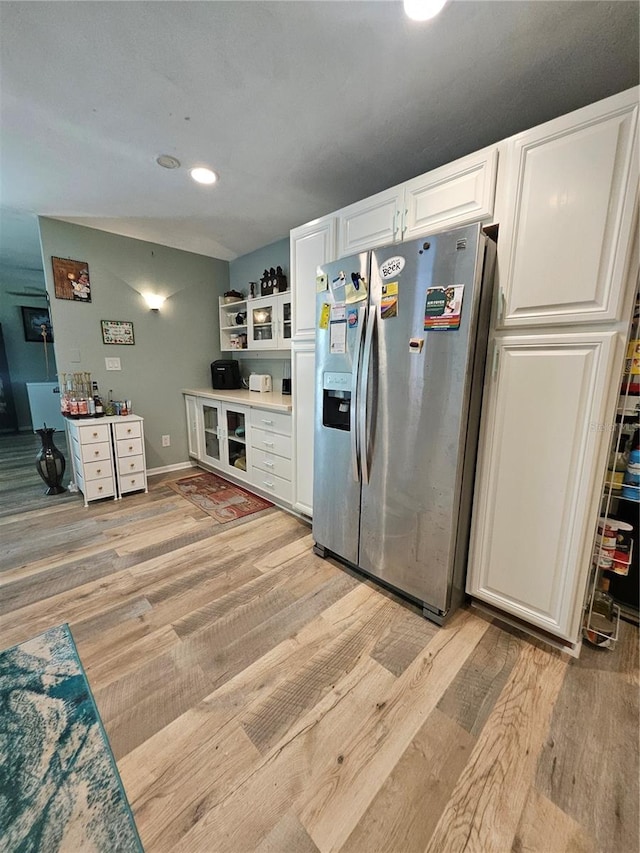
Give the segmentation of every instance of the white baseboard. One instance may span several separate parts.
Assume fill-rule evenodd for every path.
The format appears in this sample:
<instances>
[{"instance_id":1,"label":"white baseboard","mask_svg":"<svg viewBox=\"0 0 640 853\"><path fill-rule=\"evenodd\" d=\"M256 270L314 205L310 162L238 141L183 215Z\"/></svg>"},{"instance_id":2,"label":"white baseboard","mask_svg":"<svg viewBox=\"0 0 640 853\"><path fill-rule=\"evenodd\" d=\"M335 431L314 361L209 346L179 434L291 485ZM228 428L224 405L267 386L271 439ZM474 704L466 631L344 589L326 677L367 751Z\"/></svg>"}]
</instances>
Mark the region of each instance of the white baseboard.
<instances>
[{"instance_id":1,"label":"white baseboard","mask_svg":"<svg viewBox=\"0 0 640 853\"><path fill-rule=\"evenodd\" d=\"M185 462L179 463L172 465L154 468L147 470L147 476L151 476L159 474L172 472L190 468L197 467L196 463L192 461L187 461Z\"/></svg>"}]
</instances>

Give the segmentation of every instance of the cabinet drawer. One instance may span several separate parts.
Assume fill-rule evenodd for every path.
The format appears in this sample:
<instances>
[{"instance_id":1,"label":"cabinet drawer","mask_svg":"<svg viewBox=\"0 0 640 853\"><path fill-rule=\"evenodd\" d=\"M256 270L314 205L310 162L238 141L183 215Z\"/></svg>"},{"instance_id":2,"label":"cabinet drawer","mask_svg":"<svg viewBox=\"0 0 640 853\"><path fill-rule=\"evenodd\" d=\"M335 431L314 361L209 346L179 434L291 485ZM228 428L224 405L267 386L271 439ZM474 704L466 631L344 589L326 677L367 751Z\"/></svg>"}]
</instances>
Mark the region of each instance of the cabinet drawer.
<instances>
[{"instance_id":1,"label":"cabinet drawer","mask_svg":"<svg viewBox=\"0 0 640 853\"><path fill-rule=\"evenodd\" d=\"M282 499L290 503L292 496L292 487L291 482L274 475L265 472L254 466L252 470L251 482L257 487L264 491Z\"/></svg>"},{"instance_id":2,"label":"cabinet drawer","mask_svg":"<svg viewBox=\"0 0 640 853\"><path fill-rule=\"evenodd\" d=\"M131 474L144 471L144 459L142 455L137 455L135 456L129 456L121 458L118 458L118 471L121 476L125 476Z\"/></svg>"},{"instance_id":3,"label":"cabinet drawer","mask_svg":"<svg viewBox=\"0 0 640 853\"><path fill-rule=\"evenodd\" d=\"M254 466L267 473L271 473L286 480L290 481L292 474L292 464L291 460L273 454L256 448L253 454L253 462Z\"/></svg>"},{"instance_id":4,"label":"cabinet drawer","mask_svg":"<svg viewBox=\"0 0 640 853\"><path fill-rule=\"evenodd\" d=\"M84 464L84 469L83 473L85 481L90 481L113 476L112 475L112 466L110 461L99 461L95 462L88 462Z\"/></svg>"},{"instance_id":5,"label":"cabinet drawer","mask_svg":"<svg viewBox=\"0 0 640 853\"><path fill-rule=\"evenodd\" d=\"M118 423L114 425L115 431L115 437L117 440L130 438L141 437L141 425L139 421L135 421L128 423Z\"/></svg>"},{"instance_id":6,"label":"cabinet drawer","mask_svg":"<svg viewBox=\"0 0 640 853\"><path fill-rule=\"evenodd\" d=\"M133 438L127 439L117 440L116 445L118 458L126 457L136 455L142 455L143 449L141 438Z\"/></svg>"},{"instance_id":7,"label":"cabinet drawer","mask_svg":"<svg viewBox=\"0 0 640 853\"><path fill-rule=\"evenodd\" d=\"M111 460L111 448L110 443L107 441L105 442L86 444L82 443L79 447L81 457L84 463L101 460Z\"/></svg>"},{"instance_id":8,"label":"cabinet drawer","mask_svg":"<svg viewBox=\"0 0 640 853\"><path fill-rule=\"evenodd\" d=\"M291 460L291 437L270 432L260 429L251 428L251 439L252 447L278 455Z\"/></svg>"},{"instance_id":9,"label":"cabinet drawer","mask_svg":"<svg viewBox=\"0 0 640 853\"><path fill-rule=\"evenodd\" d=\"M114 487L112 477L89 481L85 481L84 486L84 494L87 501L94 500L103 497L114 497Z\"/></svg>"},{"instance_id":10,"label":"cabinet drawer","mask_svg":"<svg viewBox=\"0 0 640 853\"><path fill-rule=\"evenodd\" d=\"M92 424L78 429L77 433L79 440L83 445L101 442L109 442L109 424Z\"/></svg>"},{"instance_id":11,"label":"cabinet drawer","mask_svg":"<svg viewBox=\"0 0 640 853\"><path fill-rule=\"evenodd\" d=\"M259 410L253 410L251 418L251 422L256 428L279 433L286 435L291 435L291 417L289 414Z\"/></svg>"},{"instance_id":12,"label":"cabinet drawer","mask_svg":"<svg viewBox=\"0 0 640 853\"><path fill-rule=\"evenodd\" d=\"M120 493L122 494L146 488L146 478L143 471L139 471L139 472L122 476L119 481Z\"/></svg>"}]
</instances>

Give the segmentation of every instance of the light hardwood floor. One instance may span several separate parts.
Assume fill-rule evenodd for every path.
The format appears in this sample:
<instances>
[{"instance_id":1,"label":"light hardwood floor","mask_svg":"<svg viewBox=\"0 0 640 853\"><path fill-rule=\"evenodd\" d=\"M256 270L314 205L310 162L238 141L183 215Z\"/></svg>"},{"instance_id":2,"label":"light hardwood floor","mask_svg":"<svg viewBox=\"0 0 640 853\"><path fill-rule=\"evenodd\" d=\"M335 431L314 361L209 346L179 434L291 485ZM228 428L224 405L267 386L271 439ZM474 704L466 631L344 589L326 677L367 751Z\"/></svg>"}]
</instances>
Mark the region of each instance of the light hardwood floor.
<instances>
[{"instance_id":1,"label":"light hardwood floor","mask_svg":"<svg viewBox=\"0 0 640 853\"><path fill-rule=\"evenodd\" d=\"M577 662L465 608L439 630L414 609L312 552L309 526L276 508L223 526L171 491L162 478L151 478L150 493L84 506L78 494L46 498L32 463L38 442L32 436L0 439L0 649L18 643L53 625L69 622L92 688L147 852L266 853L407 853L431 851L638 852L638 631L625 622L620 645L614 652L586 648Z\"/></svg>"}]
</instances>

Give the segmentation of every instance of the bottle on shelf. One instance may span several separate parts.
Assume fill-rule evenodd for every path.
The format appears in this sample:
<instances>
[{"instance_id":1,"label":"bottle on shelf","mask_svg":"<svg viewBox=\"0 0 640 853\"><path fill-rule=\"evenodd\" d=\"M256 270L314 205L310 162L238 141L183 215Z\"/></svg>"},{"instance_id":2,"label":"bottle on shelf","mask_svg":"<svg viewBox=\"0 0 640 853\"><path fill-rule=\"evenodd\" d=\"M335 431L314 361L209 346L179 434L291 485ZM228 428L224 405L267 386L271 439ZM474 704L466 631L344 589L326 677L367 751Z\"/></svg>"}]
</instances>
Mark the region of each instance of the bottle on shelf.
<instances>
[{"instance_id":1,"label":"bottle on shelf","mask_svg":"<svg viewBox=\"0 0 640 853\"><path fill-rule=\"evenodd\" d=\"M584 631L585 638L594 645L598 646L609 645L615 634L615 616L613 599L609 592L610 580L603 577L599 582L597 589L593 592L593 598Z\"/></svg>"},{"instance_id":2,"label":"bottle on shelf","mask_svg":"<svg viewBox=\"0 0 640 853\"><path fill-rule=\"evenodd\" d=\"M94 406L95 412L95 417L104 417L104 407L101 396L100 396L98 387L98 383L94 381L92 384Z\"/></svg>"},{"instance_id":3,"label":"bottle on shelf","mask_svg":"<svg viewBox=\"0 0 640 853\"><path fill-rule=\"evenodd\" d=\"M630 448L622 488L622 497L636 502L640 502L640 429L636 428L630 444Z\"/></svg>"}]
</instances>

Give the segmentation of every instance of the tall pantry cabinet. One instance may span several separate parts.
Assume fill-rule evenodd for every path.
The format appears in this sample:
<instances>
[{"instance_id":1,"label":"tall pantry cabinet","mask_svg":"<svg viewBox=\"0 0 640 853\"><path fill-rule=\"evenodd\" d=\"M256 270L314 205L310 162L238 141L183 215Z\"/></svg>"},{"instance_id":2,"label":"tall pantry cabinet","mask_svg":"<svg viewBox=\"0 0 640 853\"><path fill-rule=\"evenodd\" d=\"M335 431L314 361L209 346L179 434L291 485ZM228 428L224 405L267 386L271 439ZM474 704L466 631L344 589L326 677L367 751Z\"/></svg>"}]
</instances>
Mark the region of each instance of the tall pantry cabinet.
<instances>
[{"instance_id":1,"label":"tall pantry cabinet","mask_svg":"<svg viewBox=\"0 0 640 853\"><path fill-rule=\"evenodd\" d=\"M500 223L497 264L496 299L486 374L470 549L467 591L476 598L574 645L579 640L584 595L599 509L598 502L608 449L606 424L614 423L618 384L638 267L637 247L632 247L637 220L638 164L638 92L635 88L508 139L502 148L496 200L496 222Z\"/></svg>"},{"instance_id":2,"label":"tall pantry cabinet","mask_svg":"<svg viewBox=\"0 0 640 853\"><path fill-rule=\"evenodd\" d=\"M290 236L290 264L292 287L293 332L291 346L293 407L292 418L293 456L295 461L292 488L292 504L295 510L311 517L313 500L313 449L315 382L315 297L317 267L335 258L335 217L329 216L292 230Z\"/></svg>"}]
</instances>

